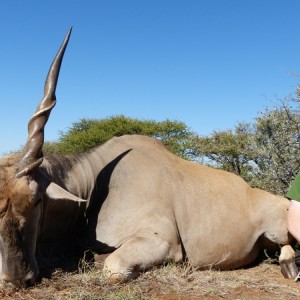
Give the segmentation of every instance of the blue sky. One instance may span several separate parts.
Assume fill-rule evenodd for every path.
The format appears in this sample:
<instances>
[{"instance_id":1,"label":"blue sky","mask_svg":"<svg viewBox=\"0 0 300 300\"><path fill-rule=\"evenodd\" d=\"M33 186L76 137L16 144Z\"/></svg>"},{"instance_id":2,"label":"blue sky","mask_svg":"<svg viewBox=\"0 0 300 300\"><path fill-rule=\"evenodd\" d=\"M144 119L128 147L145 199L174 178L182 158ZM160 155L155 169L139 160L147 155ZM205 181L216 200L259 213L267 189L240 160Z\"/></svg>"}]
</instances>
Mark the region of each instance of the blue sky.
<instances>
[{"instance_id":1,"label":"blue sky","mask_svg":"<svg viewBox=\"0 0 300 300\"><path fill-rule=\"evenodd\" d=\"M74 122L82 118L100 118L121 114L135 118L160 120L173 119L184 121L191 129L202 135L207 135L215 131L233 128L237 122L252 122L264 108L274 106L278 98L283 98L294 92L299 80L295 74L300 74L300 32L299 21L300 1L296 0L108 0L54 0L48 1L0 0L0 95L1 103L0 134L0 154L17 149L27 140L27 123L42 96L44 80L51 62L69 27L73 25L73 32L62 67L56 95L58 100L46 127L46 140L56 140L60 130L65 130Z\"/></svg>"}]
</instances>

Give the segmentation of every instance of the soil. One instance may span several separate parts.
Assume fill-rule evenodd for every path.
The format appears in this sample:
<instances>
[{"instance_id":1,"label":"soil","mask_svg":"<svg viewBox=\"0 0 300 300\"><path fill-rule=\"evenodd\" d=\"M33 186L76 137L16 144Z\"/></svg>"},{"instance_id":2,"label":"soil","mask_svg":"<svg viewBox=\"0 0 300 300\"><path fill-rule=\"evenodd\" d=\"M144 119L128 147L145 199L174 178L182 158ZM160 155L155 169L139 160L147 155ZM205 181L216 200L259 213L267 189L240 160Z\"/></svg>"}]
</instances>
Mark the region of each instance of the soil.
<instances>
[{"instance_id":1,"label":"soil","mask_svg":"<svg viewBox=\"0 0 300 300\"><path fill-rule=\"evenodd\" d=\"M115 300L122 299L188 300L204 299L211 300L224 299L245 300L268 299L273 300L280 299L289 300L300 299L300 282L295 282L284 278L281 273L278 264L273 261L265 261L255 266L249 268L229 271L218 271L212 270L202 271L192 270L186 265L176 265L171 263L161 267L155 268L142 274L137 279L124 284L112 285L107 283L101 269L102 259L98 260L96 266L81 262L77 270L69 272L58 269L54 270L47 278L43 278L35 286L25 289L20 289L6 285L3 285L0 289L0 299L53 299L57 300L64 299L80 299L84 300L109 299Z\"/></svg>"}]
</instances>

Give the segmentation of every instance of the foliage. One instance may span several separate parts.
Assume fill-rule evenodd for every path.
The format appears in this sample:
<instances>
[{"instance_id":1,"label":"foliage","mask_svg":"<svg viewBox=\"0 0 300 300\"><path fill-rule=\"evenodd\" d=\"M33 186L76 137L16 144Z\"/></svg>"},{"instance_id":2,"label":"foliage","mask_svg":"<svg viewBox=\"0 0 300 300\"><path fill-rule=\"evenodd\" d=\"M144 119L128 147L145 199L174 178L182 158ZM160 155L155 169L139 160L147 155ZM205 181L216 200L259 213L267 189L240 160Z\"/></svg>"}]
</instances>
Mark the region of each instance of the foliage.
<instances>
[{"instance_id":1,"label":"foliage","mask_svg":"<svg viewBox=\"0 0 300 300\"><path fill-rule=\"evenodd\" d=\"M268 190L274 193L284 195L287 191L292 181L300 169L300 110L298 98L288 98L272 109L267 109L258 116L254 124L249 124L239 123L234 130L215 132L208 137L200 137L198 140L198 150L204 163L235 173L241 176L253 186Z\"/></svg>"},{"instance_id":2,"label":"foliage","mask_svg":"<svg viewBox=\"0 0 300 300\"><path fill-rule=\"evenodd\" d=\"M140 120L122 116L114 116L104 119L82 119L78 122L76 122L65 132L60 132L60 137L58 142L46 143L44 146L44 151L54 153L70 153L83 152L89 149L102 144L114 136L121 136L127 134L137 134L151 136L160 140L175 154L186 159L192 159L196 156L195 133L191 132L183 122L167 120L166 121L158 122L150 120Z\"/></svg>"},{"instance_id":3,"label":"foliage","mask_svg":"<svg viewBox=\"0 0 300 300\"><path fill-rule=\"evenodd\" d=\"M260 172L257 178L261 182L262 186L272 190L274 193L281 194L285 194L294 178L300 170L300 150L299 146L300 138L300 110L298 104L295 107L295 103L294 99L289 99L282 103L282 105L271 110L266 109L264 113L256 119L256 140L260 150Z\"/></svg>"},{"instance_id":4,"label":"foliage","mask_svg":"<svg viewBox=\"0 0 300 300\"><path fill-rule=\"evenodd\" d=\"M258 158L258 150L255 144L255 140L253 129L250 123L239 123L234 130L228 130L217 132L213 132L211 136L207 137L199 137L197 142L199 155L203 158L205 164L231 172L243 177L246 181L250 181L254 175L256 170L256 166L255 162Z\"/></svg>"}]
</instances>

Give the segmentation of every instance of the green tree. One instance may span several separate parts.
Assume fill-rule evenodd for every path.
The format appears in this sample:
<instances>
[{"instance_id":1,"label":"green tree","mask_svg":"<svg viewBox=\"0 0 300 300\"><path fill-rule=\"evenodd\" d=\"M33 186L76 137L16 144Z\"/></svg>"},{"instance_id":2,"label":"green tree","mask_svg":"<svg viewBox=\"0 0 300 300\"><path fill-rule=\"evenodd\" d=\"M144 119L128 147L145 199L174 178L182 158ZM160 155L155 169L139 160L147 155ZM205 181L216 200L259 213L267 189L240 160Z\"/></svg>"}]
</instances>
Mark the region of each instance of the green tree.
<instances>
[{"instance_id":1,"label":"green tree","mask_svg":"<svg viewBox=\"0 0 300 300\"><path fill-rule=\"evenodd\" d=\"M157 122L152 120L140 120L123 116L114 116L103 119L82 119L78 122L76 122L65 132L60 132L59 142L45 143L44 148L44 152L59 153L70 153L83 152L91 148L95 147L104 143L111 138L115 136L121 136L127 134L137 134L151 136L156 138L166 145L170 150L177 155L186 159L193 159L197 156L195 141L196 134L191 131L183 122L167 120L161 122Z\"/></svg>"},{"instance_id":2,"label":"green tree","mask_svg":"<svg viewBox=\"0 0 300 300\"><path fill-rule=\"evenodd\" d=\"M258 158L258 150L255 143L255 139L254 130L251 124L247 123L238 123L234 130L229 130L217 132L213 132L210 137L199 137L197 141L198 152L203 162L207 165L222 169L236 174L242 177L249 182L252 180L256 173L257 166L256 161Z\"/></svg>"},{"instance_id":3,"label":"green tree","mask_svg":"<svg viewBox=\"0 0 300 300\"><path fill-rule=\"evenodd\" d=\"M280 106L271 109L267 109L256 119L256 138L257 144L260 149L260 162L259 160L260 171L257 178L261 183L262 187L278 194L285 194L294 178L300 170L300 149L299 145L300 139L300 112L298 102L291 98L281 103Z\"/></svg>"}]
</instances>

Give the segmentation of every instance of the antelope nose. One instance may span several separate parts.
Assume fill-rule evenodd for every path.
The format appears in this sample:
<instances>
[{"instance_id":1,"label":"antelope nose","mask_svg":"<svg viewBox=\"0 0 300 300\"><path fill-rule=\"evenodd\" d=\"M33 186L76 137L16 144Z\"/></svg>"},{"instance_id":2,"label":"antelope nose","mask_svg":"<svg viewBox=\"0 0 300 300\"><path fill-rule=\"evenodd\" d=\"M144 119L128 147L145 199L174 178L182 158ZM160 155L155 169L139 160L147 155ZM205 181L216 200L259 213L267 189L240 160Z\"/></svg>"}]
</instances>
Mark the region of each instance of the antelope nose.
<instances>
[{"instance_id":1,"label":"antelope nose","mask_svg":"<svg viewBox=\"0 0 300 300\"><path fill-rule=\"evenodd\" d=\"M4 281L13 285L16 287L28 287L33 285L35 281L35 276L32 274L27 274L25 278L16 278L8 274L4 273L5 274L2 274L0 278Z\"/></svg>"}]
</instances>

